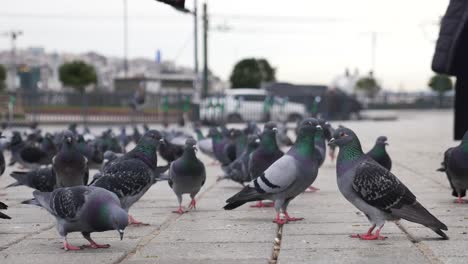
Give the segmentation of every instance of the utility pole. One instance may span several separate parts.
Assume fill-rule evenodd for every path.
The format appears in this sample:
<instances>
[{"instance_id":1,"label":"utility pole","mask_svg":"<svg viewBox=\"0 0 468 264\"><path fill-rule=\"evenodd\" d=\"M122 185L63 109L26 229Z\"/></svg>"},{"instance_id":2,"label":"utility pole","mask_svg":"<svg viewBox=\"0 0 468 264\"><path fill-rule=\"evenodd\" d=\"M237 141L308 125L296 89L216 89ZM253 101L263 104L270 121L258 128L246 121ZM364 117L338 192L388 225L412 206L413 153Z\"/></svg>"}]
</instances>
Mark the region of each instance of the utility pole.
<instances>
[{"instance_id":1,"label":"utility pole","mask_svg":"<svg viewBox=\"0 0 468 264\"><path fill-rule=\"evenodd\" d=\"M124 49L124 77L127 78L128 76L128 25L127 6L127 0L123 0L123 4L124 6L123 11L123 15L124 29L123 27L124 33L124 41L123 39Z\"/></svg>"},{"instance_id":2,"label":"utility pole","mask_svg":"<svg viewBox=\"0 0 468 264\"><path fill-rule=\"evenodd\" d=\"M199 81L198 55L198 15L197 6L198 8L197 0L194 0L194 7L192 12L194 19L194 79L193 83L194 93L193 100L192 98L193 110L192 119L198 121L199 119L200 103L202 94L201 91L201 87Z\"/></svg>"},{"instance_id":3,"label":"utility pole","mask_svg":"<svg viewBox=\"0 0 468 264\"><path fill-rule=\"evenodd\" d=\"M208 22L207 6L206 1L203 5L203 53L204 57L203 74L203 91L202 95L204 99L207 96L208 90L208 26L209 20Z\"/></svg>"},{"instance_id":4,"label":"utility pole","mask_svg":"<svg viewBox=\"0 0 468 264\"><path fill-rule=\"evenodd\" d=\"M23 32L19 30L11 30L13 31L3 33L2 35L10 38L11 40L11 47L10 76L9 90L14 90L16 85L16 63L17 65L16 58L16 41L19 36L23 35Z\"/></svg>"},{"instance_id":5,"label":"utility pole","mask_svg":"<svg viewBox=\"0 0 468 264\"><path fill-rule=\"evenodd\" d=\"M371 70L374 74L375 73L376 61L376 54L377 36L377 32L373 31L375 32L371 32Z\"/></svg>"}]
</instances>

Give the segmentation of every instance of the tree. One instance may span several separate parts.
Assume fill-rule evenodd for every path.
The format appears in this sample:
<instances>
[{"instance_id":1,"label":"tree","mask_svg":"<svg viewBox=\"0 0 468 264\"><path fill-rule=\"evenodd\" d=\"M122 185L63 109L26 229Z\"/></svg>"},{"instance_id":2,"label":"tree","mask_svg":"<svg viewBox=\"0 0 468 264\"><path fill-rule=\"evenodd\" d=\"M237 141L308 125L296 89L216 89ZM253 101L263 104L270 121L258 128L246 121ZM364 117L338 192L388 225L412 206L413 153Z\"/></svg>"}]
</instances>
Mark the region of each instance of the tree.
<instances>
[{"instance_id":1,"label":"tree","mask_svg":"<svg viewBox=\"0 0 468 264\"><path fill-rule=\"evenodd\" d=\"M437 74L430 78L428 85L431 89L432 90L438 94L439 100L439 107L442 107L443 99L445 93L453 89L453 85L452 81L449 76L442 74Z\"/></svg>"},{"instance_id":2,"label":"tree","mask_svg":"<svg viewBox=\"0 0 468 264\"><path fill-rule=\"evenodd\" d=\"M230 76L231 88L260 88L262 82L270 82L275 81L275 69L270 66L269 62L265 59L246 58L240 61L236 64Z\"/></svg>"},{"instance_id":3,"label":"tree","mask_svg":"<svg viewBox=\"0 0 468 264\"><path fill-rule=\"evenodd\" d=\"M378 93L381 89L381 88L377 81L374 77L372 72L370 72L368 76L360 78L356 83L356 89L364 92L368 98L374 98Z\"/></svg>"},{"instance_id":4,"label":"tree","mask_svg":"<svg viewBox=\"0 0 468 264\"><path fill-rule=\"evenodd\" d=\"M0 91L3 91L5 88L6 72L6 70L4 66L0 64Z\"/></svg>"},{"instance_id":5,"label":"tree","mask_svg":"<svg viewBox=\"0 0 468 264\"><path fill-rule=\"evenodd\" d=\"M86 86L97 83L97 79L96 72L93 66L86 63L82 61L74 61L62 64L59 69L59 77L61 82L66 86L71 87L82 93L84 93Z\"/></svg>"},{"instance_id":6,"label":"tree","mask_svg":"<svg viewBox=\"0 0 468 264\"><path fill-rule=\"evenodd\" d=\"M89 65L82 61L73 61L71 62L62 64L59 69L59 77L61 82L65 85L73 88L81 93L82 97L82 108L83 122L86 126L87 118L87 99L85 96L85 90L86 86L97 83L96 71L92 65Z\"/></svg>"}]
</instances>

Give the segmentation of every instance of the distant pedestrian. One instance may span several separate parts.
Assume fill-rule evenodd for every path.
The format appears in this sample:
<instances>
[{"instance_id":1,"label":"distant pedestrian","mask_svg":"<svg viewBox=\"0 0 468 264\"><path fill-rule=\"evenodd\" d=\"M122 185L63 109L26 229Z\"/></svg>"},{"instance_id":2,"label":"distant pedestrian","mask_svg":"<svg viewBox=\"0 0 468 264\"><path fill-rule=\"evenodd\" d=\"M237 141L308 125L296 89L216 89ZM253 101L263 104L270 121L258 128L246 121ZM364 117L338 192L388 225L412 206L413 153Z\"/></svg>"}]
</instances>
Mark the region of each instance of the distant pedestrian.
<instances>
[{"instance_id":1,"label":"distant pedestrian","mask_svg":"<svg viewBox=\"0 0 468 264\"><path fill-rule=\"evenodd\" d=\"M439 37L437 41L435 52L432 63L432 69L438 73L451 75L457 77L455 88L455 119L454 138L459 141L468 129L468 1L464 0L451 0L444 16L441 22Z\"/></svg>"}]
</instances>

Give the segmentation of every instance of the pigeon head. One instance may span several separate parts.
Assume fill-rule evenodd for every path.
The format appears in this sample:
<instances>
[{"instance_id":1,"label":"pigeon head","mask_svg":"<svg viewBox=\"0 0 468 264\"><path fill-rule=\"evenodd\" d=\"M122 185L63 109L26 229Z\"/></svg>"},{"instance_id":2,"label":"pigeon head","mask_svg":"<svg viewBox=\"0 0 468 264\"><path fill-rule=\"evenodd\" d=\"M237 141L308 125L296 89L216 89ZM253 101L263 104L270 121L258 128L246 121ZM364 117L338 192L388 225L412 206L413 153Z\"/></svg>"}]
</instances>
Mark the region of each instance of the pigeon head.
<instances>
[{"instance_id":1,"label":"pigeon head","mask_svg":"<svg viewBox=\"0 0 468 264\"><path fill-rule=\"evenodd\" d=\"M125 210L118 206L115 206L111 208L110 219L112 224L112 228L113 230L117 230L119 234L121 240L123 239L124 233L125 228L128 226L128 214Z\"/></svg>"},{"instance_id":2,"label":"pigeon head","mask_svg":"<svg viewBox=\"0 0 468 264\"><path fill-rule=\"evenodd\" d=\"M140 141L142 140L146 143L154 143L157 145L161 142L163 138L161 133L159 131L155 130L148 130L144 135Z\"/></svg>"},{"instance_id":3,"label":"pigeon head","mask_svg":"<svg viewBox=\"0 0 468 264\"><path fill-rule=\"evenodd\" d=\"M353 142L356 137L356 135L351 129L341 126L337 129L336 129L333 135L333 138L329 141L329 145L332 146L338 146L340 147L345 146Z\"/></svg>"},{"instance_id":4,"label":"pigeon head","mask_svg":"<svg viewBox=\"0 0 468 264\"><path fill-rule=\"evenodd\" d=\"M260 142L260 140L258 136L254 135L249 135L247 139L247 147L250 149L254 149L258 147Z\"/></svg>"},{"instance_id":5,"label":"pigeon head","mask_svg":"<svg viewBox=\"0 0 468 264\"><path fill-rule=\"evenodd\" d=\"M185 149L191 149L196 150L196 146L197 142L194 138L190 137L186 139L185 145Z\"/></svg>"},{"instance_id":6,"label":"pigeon head","mask_svg":"<svg viewBox=\"0 0 468 264\"><path fill-rule=\"evenodd\" d=\"M271 122L267 122L264 126L264 131L270 131L274 133L276 133L277 129L277 124L275 122L269 121Z\"/></svg>"},{"instance_id":7,"label":"pigeon head","mask_svg":"<svg viewBox=\"0 0 468 264\"><path fill-rule=\"evenodd\" d=\"M65 144L70 145L74 143L75 141L75 136L73 132L69 130L66 130L65 132L64 130L62 142Z\"/></svg>"},{"instance_id":8,"label":"pigeon head","mask_svg":"<svg viewBox=\"0 0 468 264\"><path fill-rule=\"evenodd\" d=\"M13 131L13 133L11 139L11 145L15 145L20 143L22 142L22 138L20 132L16 131Z\"/></svg>"},{"instance_id":9,"label":"pigeon head","mask_svg":"<svg viewBox=\"0 0 468 264\"><path fill-rule=\"evenodd\" d=\"M317 119L313 118L307 118L302 121L299 126L299 135L315 134L316 130L321 128Z\"/></svg>"},{"instance_id":10,"label":"pigeon head","mask_svg":"<svg viewBox=\"0 0 468 264\"><path fill-rule=\"evenodd\" d=\"M388 145L387 141L387 137L385 136L379 136L376 141L376 145L379 145L384 146Z\"/></svg>"}]
</instances>

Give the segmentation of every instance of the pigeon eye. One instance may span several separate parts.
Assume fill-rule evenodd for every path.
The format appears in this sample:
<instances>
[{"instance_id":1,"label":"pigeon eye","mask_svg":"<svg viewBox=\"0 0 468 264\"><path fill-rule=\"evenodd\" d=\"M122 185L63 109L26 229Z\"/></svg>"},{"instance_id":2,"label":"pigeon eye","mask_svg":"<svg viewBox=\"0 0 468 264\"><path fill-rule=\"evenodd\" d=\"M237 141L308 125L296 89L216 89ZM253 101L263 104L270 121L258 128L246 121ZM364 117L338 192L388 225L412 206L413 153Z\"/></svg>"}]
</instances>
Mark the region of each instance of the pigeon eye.
<instances>
[{"instance_id":1,"label":"pigeon eye","mask_svg":"<svg viewBox=\"0 0 468 264\"><path fill-rule=\"evenodd\" d=\"M343 137L348 135L344 132L341 132L340 135L340 137Z\"/></svg>"}]
</instances>

